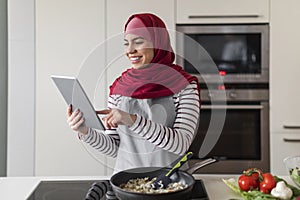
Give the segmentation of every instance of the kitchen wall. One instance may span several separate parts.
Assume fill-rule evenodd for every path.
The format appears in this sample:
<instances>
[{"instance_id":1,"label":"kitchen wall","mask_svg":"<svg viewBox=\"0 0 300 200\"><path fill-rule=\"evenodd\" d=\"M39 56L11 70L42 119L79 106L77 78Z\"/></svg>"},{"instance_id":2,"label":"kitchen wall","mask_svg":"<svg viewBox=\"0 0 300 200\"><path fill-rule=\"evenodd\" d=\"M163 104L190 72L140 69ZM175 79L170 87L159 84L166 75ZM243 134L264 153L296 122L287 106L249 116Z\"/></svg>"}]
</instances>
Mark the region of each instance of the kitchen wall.
<instances>
[{"instance_id":1,"label":"kitchen wall","mask_svg":"<svg viewBox=\"0 0 300 200\"><path fill-rule=\"evenodd\" d=\"M6 151L7 143L7 0L0 0L0 55L0 176L6 176L6 158L7 158L6 154L7 150Z\"/></svg>"},{"instance_id":2,"label":"kitchen wall","mask_svg":"<svg viewBox=\"0 0 300 200\"><path fill-rule=\"evenodd\" d=\"M181 7L174 8L174 2L187 2L177 0L160 2L160 7L154 6L151 0L129 0L123 1L124 5L119 5L117 0L62 0L9 0L9 18L8 22L10 26L9 35L9 72L8 129L8 175L103 175L109 172L106 167L107 158L90 152L78 139L76 133L70 130L66 122L66 105L50 78L51 74L72 75L81 75L88 68L84 67L89 57L98 45L102 46L105 39L114 37L120 27L118 24L127 19L127 13L145 11L158 13L174 25L176 16L175 10L185 10ZM98 97L91 99L99 102L96 108L100 108L105 105L107 90L106 83L112 80L107 78L106 70L97 85ZM100 66L107 64L102 54L93 61ZM211 8L212 14L216 11L214 4ZM82 85L87 86L86 76ZM188 0L195 3L201 1L193 0ZM88 70L91 75L95 71ZM90 87L89 96L93 91ZM208 5L212 1L205 1ZM234 10L240 11L240 8Z\"/></svg>"},{"instance_id":3,"label":"kitchen wall","mask_svg":"<svg viewBox=\"0 0 300 200\"><path fill-rule=\"evenodd\" d=\"M31 111L26 107L20 109L22 116L17 118L18 122L21 118L29 124L29 128L24 129L22 125L17 127L13 123L16 119L10 118L10 134L13 140L12 145L13 154L9 154L11 161L9 167L13 176L21 174L19 169L24 158L28 157L26 164L26 168L32 165L33 174L38 176L51 175L104 175L112 172L105 166L112 167L113 163L104 156L90 152L78 139L76 134L68 126L66 122L66 104L49 77L53 74L78 76L85 73L86 68L90 75L94 75L95 71L87 69L85 63L98 45L102 46L104 39L111 39L122 30L123 23L133 12L151 12L158 13L167 22L170 29L174 31L175 23L175 0L162 1L159 7L153 4L152 0L129 0L123 1L125 6L121 6L118 1L106 0L40 0L35 2L35 9L31 11L35 17L35 42L35 70L28 76L35 81L33 88L35 93L25 94L26 98L33 99L30 106L34 103L34 107ZM97 91L98 98L92 98L95 102L99 102L95 109L104 108L107 91L107 84L111 79L105 80L108 74L113 74L105 71L99 80ZM100 67L109 64L100 56L93 61ZM22 83L17 78L23 73L13 74L13 83ZM9 108L16 113L17 102L14 102ZM23 10L15 4L15 9L13 13ZM13 23L24 24L18 17ZM22 17L32 21L31 16L21 15ZM19 91L27 90L29 88L25 85ZM29 111L29 120L24 114ZM82 86L87 84L86 76ZM30 5L33 0L23 0L22 2L29 1ZM22 139L27 142L20 145ZM120 39L120 48L123 43ZM32 173L22 172L26 175ZM34 151L31 157L28 155ZM27 9L28 6L21 5ZM90 90L87 94L91 95ZM22 147L20 151L18 146Z\"/></svg>"},{"instance_id":4,"label":"kitchen wall","mask_svg":"<svg viewBox=\"0 0 300 200\"><path fill-rule=\"evenodd\" d=\"M30 176L34 174L34 159L35 141L34 137L35 111L35 47L35 28L34 19L35 15L34 4L35 0L10 0L8 3L8 81L8 105L7 142L7 176Z\"/></svg>"}]
</instances>

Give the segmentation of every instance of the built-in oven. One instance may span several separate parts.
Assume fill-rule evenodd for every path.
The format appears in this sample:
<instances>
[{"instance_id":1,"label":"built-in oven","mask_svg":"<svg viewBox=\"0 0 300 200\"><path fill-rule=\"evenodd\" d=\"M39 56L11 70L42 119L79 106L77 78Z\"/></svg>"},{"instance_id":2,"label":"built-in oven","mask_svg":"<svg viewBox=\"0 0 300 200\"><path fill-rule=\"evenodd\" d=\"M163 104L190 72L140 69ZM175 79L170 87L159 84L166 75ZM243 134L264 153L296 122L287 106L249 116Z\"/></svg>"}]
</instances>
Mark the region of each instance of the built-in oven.
<instances>
[{"instance_id":1,"label":"built-in oven","mask_svg":"<svg viewBox=\"0 0 300 200\"><path fill-rule=\"evenodd\" d=\"M223 102L223 97L218 97L221 91L217 89L212 91L202 89L201 95L202 103L200 114L200 120L197 134L189 150L195 153L194 159L191 160L191 163L196 162L200 159L211 157L219 158L219 162L199 170L198 173L240 173L244 170L251 167L257 167L269 172L270 167L269 154L269 90L263 84L260 89L246 89L240 88L240 85L230 86L224 85L229 88L225 90L226 102ZM216 130L211 125L213 120L219 120L223 118L223 121L216 121L215 123L222 123L222 130ZM211 98L214 98L215 103L211 103ZM209 137L211 138L208 140L204 138Z\"/></svg>"},{"instance_id":2,"label":"built-in oven","mask_svg":"<svg viewBox=\"0 0 300 200\"><path fill-rule=\"evenodd\" d=\"M188 72L198 77L201 90L201 106L199 126L194 140L190 148L194 153L194 157L190 162L192 163L208 157L215 157L219 159L219 162L201 169L196 172L201 173L240 173L244 170L251 167L257 167L268 172L270 168L269 143L269 42L269 24L263 24L176 24L176 61Z\"/></svg>"}]
</instances>

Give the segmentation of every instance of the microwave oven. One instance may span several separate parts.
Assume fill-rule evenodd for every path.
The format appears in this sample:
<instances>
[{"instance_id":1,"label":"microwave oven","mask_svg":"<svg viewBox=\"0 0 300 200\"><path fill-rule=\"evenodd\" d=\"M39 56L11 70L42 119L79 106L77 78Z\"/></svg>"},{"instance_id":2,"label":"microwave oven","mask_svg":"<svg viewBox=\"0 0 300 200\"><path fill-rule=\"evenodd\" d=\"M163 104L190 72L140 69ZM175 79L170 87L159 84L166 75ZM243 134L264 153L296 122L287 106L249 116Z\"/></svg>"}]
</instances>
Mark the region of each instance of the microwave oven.
<instances>
[{"instance_id":1,"label":"microwave oven","mask_svg":"<svg viewBox=\"0 0 300 200\"><path fill-rule=\"evenodd\" d=\"M230 25L226 24L216 24L212 25L200 24L176 24L176 62L183 67L189 73L198 76L200 83L215 82L221 77L224 83L269 83L269 24L234 24Z\"/></svg>"}]
</instances>

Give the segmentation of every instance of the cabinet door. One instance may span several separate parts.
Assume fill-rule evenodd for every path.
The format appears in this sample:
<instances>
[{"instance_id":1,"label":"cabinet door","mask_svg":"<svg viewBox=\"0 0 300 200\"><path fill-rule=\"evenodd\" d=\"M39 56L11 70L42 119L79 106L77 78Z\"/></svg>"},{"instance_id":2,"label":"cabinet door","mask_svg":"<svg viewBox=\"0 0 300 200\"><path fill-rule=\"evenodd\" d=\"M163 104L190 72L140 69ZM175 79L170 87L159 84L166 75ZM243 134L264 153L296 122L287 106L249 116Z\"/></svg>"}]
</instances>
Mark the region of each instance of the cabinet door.
<instances>
[{"instance_id":1,"label":"cabinet door","mask_svg":"<svg viewBox=\"0 0 300 200\"><path fill-rule=\"evenodd\" d=\"M292 155L299 155L300 143L300 131L297 133L285 133L271 134L271 172L275 174L282 175L288 175L288 173L283 162L284 158L285 158Z\"/></svg>"},{"instance_id":2,"label":"cabinet door","mask_svg":"<svg viewBox=\"0 0 300 200\"><path fill-rule=\"evenodd\" d=\"M151 13L155 14L161 18L165 23L170 34L172 45L175 50L175 38L173 34L175 29L175 15L174 0L167 0L159 1L159 5L152 0L142 0L144 1L136 0L109 0L106 2L107 6L107 38L106 42L107 50L106 54L107 80L107 85L110 86L115 79L126 69L131 67L131 64L125 56L123 45L124 41L124 37L123 33L125 24L127 20L132 14L141 13ZM114 164L114 160L108 159L108 168L113 169Z\"/></svg>"},{"instance_id":3,"label":"cabinet door","mask_svg":"<svg viewBox=\"0 0 300 200\"><path fill-rule=\"evenodd\" d=\"M83 0L74 1L72 0L60 1L46 0L44 1L35 1L36 37L35 43L36 47L35 96L36 100L35 121L35 163L35 175L40 176L62 175L69 176L106 175L106 156L98 154L91 155L78 139L77 134L71 130L66 121L66 110L67 106L62 97L50 78L50 75L57 75L78 76L88 95L92 98L94 93L105 94L103 85L100 90L87 90L89 85L95 86L100 78L96 77L92 79L104 65L104 60L99 56L96 60L91 60L89 56L93 53L93 49L106 38L104 30L105 26L105 4L104 0L87 1ZM106 102L102 95L101 99L89 98L93 102ZM102 107L95 106L96 109L101 109ZM96 69L91 66L99 66ZM24 102L23 108L26 106L26 102Z\"/></svg>"},{"instance_id":4,"label":"cabinet door","mask_svg":"<svg viewBox=\"0 0 300 200\"><path fill-rule=\"evenodd\" d=\"M299 132L300 128L300 88L299 90L300 81L299 77L300 71L300 57L299 59L300 51L299 49L300 45L300 38L299 36L300 28L298 20L300 17L299 7L300 9L300 1L296 0L288 0L286 1L271 1L271 16L270 33L271 43L270 75L271 78L270 83L270 93L271 97L270 100L271 132Z\"/></svg>"},{"instance_id":5,"label":"cabinet door","mask_svg":"<svg viewBox=\"0 0 300 200\"><path fill-rule=\"evenodd\" d=\"M246 23L269 22L269 0L247 0L243 1L237 0L228 0L220 2L219 0L209 0L211 1L203 0L177 0L177 6L176 4L177 12L177 16L176 23L181 23L185 24L188 23Z\"/></svg>"}]
</instances>

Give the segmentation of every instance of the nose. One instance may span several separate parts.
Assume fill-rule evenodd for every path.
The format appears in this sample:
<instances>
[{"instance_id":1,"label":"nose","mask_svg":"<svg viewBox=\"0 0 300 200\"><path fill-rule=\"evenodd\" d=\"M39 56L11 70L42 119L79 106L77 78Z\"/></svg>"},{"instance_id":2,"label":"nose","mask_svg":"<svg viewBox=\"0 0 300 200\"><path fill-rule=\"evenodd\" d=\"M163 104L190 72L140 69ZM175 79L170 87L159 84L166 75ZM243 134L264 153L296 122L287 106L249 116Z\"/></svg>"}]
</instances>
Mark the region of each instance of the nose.
<instances>
[{"instance_id":1,"label":"nose","mask_svg":"<svg viewBox=\"0 0 300 200\"><path fill-rule=\"evenodd\" d=\"M131 54L137 52L137 51L134 45L133 44L129 44L126 48L126 53Z\"/></svg>"}]
</instances>

